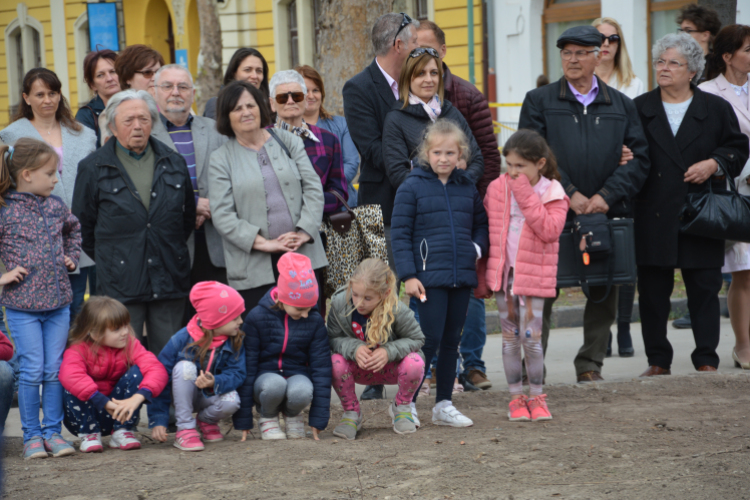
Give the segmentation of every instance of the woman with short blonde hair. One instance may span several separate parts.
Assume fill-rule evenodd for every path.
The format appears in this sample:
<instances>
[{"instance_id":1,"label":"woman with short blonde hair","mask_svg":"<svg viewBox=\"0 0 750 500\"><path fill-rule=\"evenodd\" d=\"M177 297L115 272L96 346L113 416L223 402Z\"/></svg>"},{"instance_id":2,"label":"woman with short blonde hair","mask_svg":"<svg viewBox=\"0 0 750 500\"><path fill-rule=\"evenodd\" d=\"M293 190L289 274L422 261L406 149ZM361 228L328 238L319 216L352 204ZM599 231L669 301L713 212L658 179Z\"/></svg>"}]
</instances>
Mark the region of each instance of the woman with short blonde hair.
<instances>
[{"instance_id":1,"label":"woman with short blonde hair","mask_svg":"<svg viewBox=\"0 0 750 500\"><path fill-rule=\"evenodd\" d=\"M604 17L593 20L592 25L598 29L603 37L603 43L601 47L601 61L596 70L596 75L609 86L618 90L632 99L646 91L644 83L634 73L620 25L614 18Z\"/></svg>"}]
</instances>

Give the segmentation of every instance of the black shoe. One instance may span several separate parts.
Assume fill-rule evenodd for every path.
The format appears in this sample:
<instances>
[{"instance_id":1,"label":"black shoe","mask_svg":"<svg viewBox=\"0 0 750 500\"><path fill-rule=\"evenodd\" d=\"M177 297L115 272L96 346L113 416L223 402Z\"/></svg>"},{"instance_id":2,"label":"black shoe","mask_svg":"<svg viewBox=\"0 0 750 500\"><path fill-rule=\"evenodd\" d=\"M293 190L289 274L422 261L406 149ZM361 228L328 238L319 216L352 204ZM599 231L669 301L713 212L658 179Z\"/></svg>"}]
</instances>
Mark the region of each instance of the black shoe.
<instances>
[{"instance_id":1,"label":"black shoe","mask_svg":"<svg viewBox=\"0 0 750 500\"><path fill-rule=\"evenodd\" d=\"M459 379L459 383L463 386L465 392L470 392L482 390L476 386L469 380L468 379L465 374L460 374L458 378Z\"/></svg>"},{"instance_id":2,"label":"black shoe","mask_svg":"<svg viewBox=\"0 0 750 500\"><path fill-rule=\"evenodd\" d=\"M634 349L632 343L632 339L630 333L630 323L623 323L618 325L618 334L617 338L618 344L618 353L620 357L634 357Z\"/></svg>"},{"instance_id":3,"label":"black shoe","mask_svg":"<svg viewBox=\"0 0 750 500\"><path fill-rule=\"evenodd\" d=\"M689 312L683 316L673 321L672 327L678 329L691 329L692 327L691 321Z\"/></svg>"},{"instance_id":4,"label":"black shoe","mask_svg":"<svg viewBox=\"0 0 750 500\"><path fill-rule=\"evenodd\" d=\"M360 400L370 400L383 399L384 385L369 385L361 395Z\"/></svg>"},{"instance_id":5,"label":"black shoe","mask_svg":"<svg viewBox=\"0 0 750 500\"><path fill-rule=\"evenodd\" d=\"M11 408L18 408L18 392L14 392L12 401L11 406Z\"/></svg>"},{"instance_id":6,"label":"black shoe","mask_svg":"<svg viewBox=\"0 0 750 500\"><path fill-rule=\"evenodd\" d=\"M605 357L611 357L612 355L612 334L610 331L609 338L608 346L607 348Z\"/></svg>"}]
</instances>

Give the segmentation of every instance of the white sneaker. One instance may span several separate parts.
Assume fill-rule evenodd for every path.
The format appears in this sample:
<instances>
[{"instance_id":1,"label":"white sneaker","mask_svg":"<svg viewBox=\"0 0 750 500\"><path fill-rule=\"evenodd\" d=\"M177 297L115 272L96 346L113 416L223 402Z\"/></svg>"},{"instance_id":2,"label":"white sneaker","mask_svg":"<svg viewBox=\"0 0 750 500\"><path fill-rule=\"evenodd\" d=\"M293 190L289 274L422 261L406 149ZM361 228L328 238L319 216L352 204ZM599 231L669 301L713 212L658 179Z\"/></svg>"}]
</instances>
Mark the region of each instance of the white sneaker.
<instances>
[{"instance_id":1,"label":"white sneaker","mask_svg":"<svg viewBox=\"0 0 750 500\"><path fill-rule=\"evenodd\" d=\"M274 440L287 439L286 434L281 430L278 416L273 418L259 418L259 426L261 433L262 440Z\"/></svg>"},{"instance_id":2,"label":"white sneaker","mask_svg":"<svg viewBox=\"0 0 750 500\"><path fill-rule=\"evenodd\" d=\"M79 435L81 441L79 449L82 453L101 453L103 450L100 433L94 433L92 434L83 434Z\"/></svg>"},{"instance_id":3,"label":"white sneaker","mask_svg":"<svg viewBox=\"0 0 750 500\"><path fill-rule=\"evenodd\" d=\"M109 447L115 449L127 450L140 449L141 445L140 441L137 439L132 431L127 429L119 429L114 431L110 439Z\"/></svg>"},{"instance_id":4,"label":"white sneaker","mask_svg":"<svg viewBox=\"0 0 750 500\"><path fill-rule=\"evenodd\" d=\"M456 427L468 427L473 425L473 421L461 413L453 406L451 401L447 400L438 403L433 409L432 423L436 425L440 425Z\"/></svg>"},{"instance_id":5,"label":"white sneaker","mask_svg":"<svg viewBox=\"0 0 750 500\"><path fill-rule=\"evenodd\" d=\"M414 402L411 402L410 405L412 415L414 423L417 428L419 428L421 424L418 418L416 406Z\"/></svg>"},{"instance_id":6,"label":"white sneaker","mask_svg":"<svg viewBox=\"0 0 750 500\"><path fill-rule=\"evenodd\" d=\"M302 414L295 417L284 416L286 427L286 435L287 439L302 439L306 438L305 431L305 427L304 418Z\"/></svg>"}]
</instances>

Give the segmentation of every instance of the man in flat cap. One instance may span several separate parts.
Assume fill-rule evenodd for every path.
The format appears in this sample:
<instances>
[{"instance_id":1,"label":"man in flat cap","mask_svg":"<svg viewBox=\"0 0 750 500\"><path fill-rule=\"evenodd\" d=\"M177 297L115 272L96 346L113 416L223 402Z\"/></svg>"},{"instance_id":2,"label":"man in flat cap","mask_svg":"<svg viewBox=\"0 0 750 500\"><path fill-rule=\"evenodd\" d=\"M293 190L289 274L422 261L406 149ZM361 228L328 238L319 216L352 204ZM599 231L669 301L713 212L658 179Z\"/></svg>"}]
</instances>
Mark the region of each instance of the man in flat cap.
<instances>
[{"instance_id":1,"label":"man in flat cap","mask_svg":"<svg viewBox=\"0 0 750 500\"><path fill-rule=\"evenodd\" d=\"M559 81L528 92L523 104L518 128L534 129L545 137L557 158L563 186L570 199L569 220L577 214L604 213L610 218L632 216L632 200L639 191L647 178L650 165L647 152L647 142L633 101L595 76L594 71L600 60L600 50L603 40L597 29L591 26L578 26L566 30L557 41L564 75ZM606 287L590 287L591 297L584 308L584 343L574 361L578 382L594 382L602 379L601 371L606 353L611 327L616 317L617 303L616 287L601 303L595 303L606 294ZM555 299L546 299L544 311L543 343L545 348L549 330L551 310Z\"/></svg>"}]
</instances>

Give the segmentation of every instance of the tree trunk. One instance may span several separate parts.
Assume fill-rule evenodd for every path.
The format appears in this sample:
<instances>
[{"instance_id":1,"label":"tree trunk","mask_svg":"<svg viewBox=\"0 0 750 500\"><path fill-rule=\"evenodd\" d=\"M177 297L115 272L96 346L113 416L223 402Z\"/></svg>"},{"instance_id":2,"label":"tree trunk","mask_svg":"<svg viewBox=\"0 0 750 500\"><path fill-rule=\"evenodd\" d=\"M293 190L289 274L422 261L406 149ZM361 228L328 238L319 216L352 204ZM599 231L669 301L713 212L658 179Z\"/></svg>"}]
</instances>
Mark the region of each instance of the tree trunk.
<instances>
[{"instance_id":1,"label":"tree trunk","mask_svg":"<svg viewBox=\"0 0 750 500\"><path fill-rule=\"evenodd\" d=\"M736 23L737 0L698 0L698 5L710 6L716 10L723 26L731 25Z\"/></svg>"},{"instance_id":2,"label":"tree trunk","mask_svg":"<svg viewBox=\"0 0 750 500\"><path fill-rule=\"evenodd\" d=\"M200 50L198 58L198 71L195 83L198 114L202 115L206 102L212 97L216 96L219 92L222 80L222 46L221 29L218 12L217 0L196 0L200 26Z\"/></svg>"},{"instance_id":3,"label":"tree trunk","mask_svg":"<svg viewBox=\"0 0 750 500\"><path fill-rule=\"evenodd\" d=\"M319 33L318 40L317 68L323 79L326 89L325 108L333 114L343 115L342 89L346 81L361 71L370 64L374 54L371 38L371 29L378 17L391 11L394 0L321 0L318 22Z\"/></svg>"}]
</instances>

